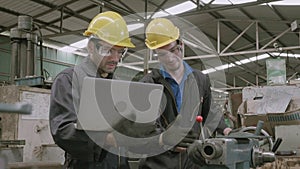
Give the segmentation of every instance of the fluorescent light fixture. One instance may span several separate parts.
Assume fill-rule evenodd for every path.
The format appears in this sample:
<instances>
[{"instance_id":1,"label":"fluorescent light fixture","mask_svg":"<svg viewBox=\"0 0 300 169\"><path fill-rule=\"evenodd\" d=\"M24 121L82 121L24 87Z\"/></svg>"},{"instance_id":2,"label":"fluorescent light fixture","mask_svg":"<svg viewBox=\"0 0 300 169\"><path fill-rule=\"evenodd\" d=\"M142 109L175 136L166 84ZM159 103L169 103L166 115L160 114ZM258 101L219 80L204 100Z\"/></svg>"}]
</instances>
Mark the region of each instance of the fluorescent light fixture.
<instances>
[{"instance_id":1,"label":"fluorescent light fixture","mask_svg":"<svg viewBox=\"0 0 300 169\"><path fill-rule=\"evenodd\" d=\"M211 3L214 4L220 4L220 5L233 4L228 0L215 0ZM211 1L209 0L205 1L207 2L203 1L204 3L208 3ZM240 0L242 1L244 0Z\"/></svg>"},{"instance_id":2,"label":"fluorescent light fixture","mask_svg":"<svg viewBox=\"0 0 300 169\"><path fill-rule=\"evenodd\" d=\"M166 9L164 10L165 11L161 10L153 14L152 18L156 18L163 17L171 15L175 15L178 14L183 13L196 8L197 6L197 5L190 1L188 1L176 5ZM140 23L138 24L134 24L128 25L128 30L131 31L132 31L139 28L144 26L144 24ZM152 15L148 15L147 18L150 19L148 18ZM131 28L132 27L134 28Z\"/></svg>"},{"instance_id":3,"label":"fluorescent light fixture","mask_svg":"<svg viewBox=\"0 0 300 169\"><path fill-rule=\"evenodd\" d=\"M183 3L182 3L169 8L165 10L167 12L173 15L174 15L178 14L183 13L196 8L197 6L197 5L190 1L188 1Z\"/></svg>"},{"instance_id":4,"label":"fluorescent light fixture","mask_svg":"<svg viewBox=\"0 0 300 169\"><path fill-rule=\"evenodd\" d=\"M231 63L227 66L230 68L236 66L235 64Z\"/></svg>"},{"instance_id":5,"label":"fluorescent light fixture","mask_svg":"<svg viewBox=\"0 0 300 169\"><path fill-rule=\"evenodd\" d=\"M236 65L240 65L250 63L251 62L260 60L265 59L269 57L271 57L267 54L263 54L261 55L260 55L256 57L257 56L253 57L249 58L250 59L245 59L238 61L235 62Z\"/></svg>"},{"instance_id":6,"label":"fluorescent light fixture","mask_svg":"<svg viewBox=\"0 0 300 169\"><path fill-rule=\"evenodd\" d=\"M129 32L132 31L133 31L140 28L144 27L144 24L142 23L138 23L134 24L131 24L127 26Z\"/></svg>"},{"instance_id":7,"label":"fluorescent light fixture","mask_svg":"<svg viewBox=\"0 0 300 169\"><path fill-rule=\"evenodd\" d=\"M226 65L223 65L215 67L216 70L223 70L228 68L228 64L224 64Z\"/></svg>"},{"instance_id":8,"label":"fluorescent light fixture","mask_svg":"<svg viewBox=\"0 0 300 169\"><path fill-rule=\"evenodd\" d=\"M251 62L252 61L248 59L245 59L238 61L243 64L246 64Z\"/></svg>"},{"instance_id":9,"label":"fluorescent light fixture","mask_svg":"<svg viewBox=\"0 0 300 169\"><path fill-rule=\"evenodd\" d=\"M271 5L300 5L300 1L298 0L283 0L281 1L271 2L267 4Z\"/></svg>"},{"instance_id":10,"label":"fluorescent light fixture","mask_svg":"<svg viewBox=\"0 0 300 169\"><path fill-rule=\"evenodd\" d=\"M164 17L170 15L175 15L189 11L196 8L197 6L197 5L190 1L186 1L188 2L184 2L176 5L172 7L168 8L163 11L162 10L158 12L155 13L152 17L153 18ZM147 16L147 18L151 17L150 16L151 15Z\"/></svg>"},{"instance_id":11,"label":"fluorescent light fixture","mask_svg":"<svg viewBox=\"0 0 300 169\"><path fill-rule=\"evenodd\" d=\"M207 69L202 71L202 73L207 74L217 71L226 69L230 68L235 67L238 65L246 64L252 62L268 58L271 57L267 54L264 54L257 56L237 61L236 62L222 65L212 68ZM278 54L274 53L271 54L278 57L279 53ZM292 56L292 55L288 57L298 57L294 55ZM300 55L298 56L299 58L300 56ZM283 55L284 57L284 54Z\"/></svg>"},{"instance_id":12,"label":"fluorescent light fixture","mask_svg":"<svg viewBox=\"0 0 300 169\"><path fill-rule=\"evenodd\" d=\"M160 12L156 12L152 17L152 18L156 18L163 17L170 15L170 14L164 11L158 11ZM151 17L149 16L151 15L147 16L147 18Z\"/></svg>"},{"instance_id":13,"label":"fluorescent light fixture","mask_svg":"<svg viewBox=\"0 0 300 169\"><path fill-rule=\"evenodd\" d=\"M294 54L288 53L290 54L284 53L273 53L271 54L275 56L286 57L295 57ZM296 53L296 55L297 55L297 54Z\"/></svg>"},{"instance_id":14,"label":"fluorescent light fixture","mask_svg":"<svg viewBox=\"0 0 300 169\"><path fill-rule=\"evenodd\" d=\"M226 5L236 4L240 4L252 2L254 2L257 0L215 0L211 3L213 4ZM267 3L267 4L272 5L300 5L300 1L298 0L280 0L282 1L271 2ZM211 0L202 0L202 2L206 4L211 2ZM265 5L266 5L266 4L262 4Z\"/></svg>"},{"instance_id":15,"label":"fluorescent light fixture","mask_svg":"<svg viewBox=\"0 0 300 169\"><path fill-rule=\"evenodd\" d=\"M265 59L271 57L267 54L263 54L258 56L257 55L257 60L260 60Z\"/></svg>"},{"instance_id":16,"label":"fluorescent light fixture","mask_svg":"<svg viewBox=\"0 0 300 169\"><path fill-rule=\"evenodd\" d=\"M239 61L236 61L235 64L237 65L241 65L243 64Z\"/></svg>"},{"instance_id":17,"label":"fluorescent light fixture","mask_svg":"<svg viewBox=\"0 0 300 169\"><path fill-rule=\"evenodd\" d=\"M164 17L170 15L174 15L189 11L190 10L194 9L198 6L197 5L190 1L188 1L176 5L172 7L165 9L165 11L163 11L161 10L153 14L152 18ZM145 26L144 23L134 23L136 24L131 24L127 26L129 32L130 32L143 27ZM152 15L148 15L147 18L148 18Z\"/></svg>"},{"instance_id":18,"label":"fluorescent light fixture","mask_svg":"<svg viewBox=\"0 0 300 169\"><path fill-rule=\"evenodd\" d=\"M219 66L215 67L216 70L222 70L233 67L236 65L232 63L228 64L226 64Z\"/></svg>"},{"instance_id":19,"label":"fluorescent light fixture","mask_svg":"<svg viewBox=\"0 0 300 169\"><path fill-rule=\"evenodd\" d=\"M254 2L257 0L231 0L229 1L233 4L242 4L245 3Z\"/></svg>"},{"instance_id":20,"label":"fluorescent light fixture","mask_svg":"<svg viewBox=\"0 0 300 169\"><path fill-rule=\"evenodd\" d=\"M204 74L208 74L214 72L218 71L217 70L213 68L208 68L210 69L203 70L202 73Z\"/></svg>"},{"instance_id":21,"label":"fluorescent light fixture","mask_svg":"<svg viewBox=\"0 0 300 169\"><path fill-rule=\"evenodd\" d=\"M249 58L250 61L253 62L258 60L257 57L256 57Z\"/></svg>"},{"instance_id":22,"label":"fluorescent light fixture","mask_svg":"<svg viewBox=\"0 0 300 169\"><path fill-rule=\"evenodd\" d=\"M202 0L201 2L205 3L206 4L210 2L212 0Z\"/></svg>"},{"instance_id":23,"label":"fluorescent light fixture","mask_svg":"<svg viewBox=\"0 0 300 169\"><path fill-rule=\"evenodd\" d=\"M298 54L294 54L288 53L290 54L284 53L270 53L274 56L286 57L295 58L300 58L300 55Z\"/></svg>"}]
</instances>

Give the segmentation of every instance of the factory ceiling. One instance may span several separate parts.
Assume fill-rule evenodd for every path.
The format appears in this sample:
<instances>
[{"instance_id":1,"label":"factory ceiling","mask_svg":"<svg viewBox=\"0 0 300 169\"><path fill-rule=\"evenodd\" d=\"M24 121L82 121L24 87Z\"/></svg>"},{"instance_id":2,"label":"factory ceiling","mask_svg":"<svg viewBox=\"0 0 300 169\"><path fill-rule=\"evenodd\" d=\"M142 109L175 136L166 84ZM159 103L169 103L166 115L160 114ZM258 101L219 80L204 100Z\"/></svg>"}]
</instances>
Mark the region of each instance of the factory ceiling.
<instances>
[{"instance_id":1,"label":"factory ceiling","mask_svg":"<svg viewBox=\"0 0 300 169\"><path fill-rule=\"evenodd\" d=\"M80 47L73 44L86 38L82 34L87 27L92 18L100 12L111 10L119 12L125 18L130 27L133 42L138 46L129 51L130 55L123 59L122 66L137 69L143 69L146 56L148 52L144 44L144 24L154 17L161 16L171 17L181 30L182 37L187 47L185 60L195 68L200 69L211 76L213 87L230 88L237 88L246 86L267 85L267 79L266 60L272 58L284 58L286 63L286 70L287 80L297 78L300 70L300 63L299 58L300 54L299 35L299 15L300 5L287 5L290 1L267 0L247 1L243 2L231 0L192 0L188 1L180 0L91 0L16 0L12 1L0 0L0 34L9 35L10 29L16 27L18 23L18 16L23 15L32 16L35 28L41 31L45 45L54 46L62 50L68 47L73 47L74 51L85 56L84 46ZM156 61L150 58L150 68ZM178 4L185 5L185 7L175 8ZM176 18L170 16L175 13ZM297 23L291 27L292 22Z\"/></svg>"}]
</instances>

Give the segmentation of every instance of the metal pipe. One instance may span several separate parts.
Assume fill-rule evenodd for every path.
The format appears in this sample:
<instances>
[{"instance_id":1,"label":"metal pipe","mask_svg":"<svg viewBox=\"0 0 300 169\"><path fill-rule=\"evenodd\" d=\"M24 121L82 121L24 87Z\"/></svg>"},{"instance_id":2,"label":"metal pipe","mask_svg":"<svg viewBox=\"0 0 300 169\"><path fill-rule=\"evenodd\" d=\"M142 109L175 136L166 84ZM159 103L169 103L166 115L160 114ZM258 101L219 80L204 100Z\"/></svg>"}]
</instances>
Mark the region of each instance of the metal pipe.
<instances>
[{"instance_id":1,"label":"metal pipe","mask_svg":"<svg viewBox=\"0 0 300 169\"><path fill-rule=\"evenodd\" d=\"M34 54L32 41L31 40L31 34L29 33L26 34L27 38L27 42L26 57L27 62L26 69L26 76L30 76L34 75L34 61L33 54Z\"/></svg>"},{"instance_id":2,"label":"metal pipe","mask_svg":"<svg viewBox=\"0 0 300 169\"><path fill-rule=\"evenodd\" d=\"M39 46L39 50L40 48L39 52L40 50L40 73L43 78L44 76L43 61L43 44L42 35L41 33L40 38L39 43L40 41Z\"/></svg>"},{"instance_id":3,"label":"metal pipe","mask_svg":"<svg viewBox=\"0 0 300 169\"><path fill-rule=\"evenodd\" d=\"M27 114L31 114L32 109L32 105L28 103L17 103L13 104L7 103L0 103L0 112L7 112L14 113Z\"/></svg>"},{"instance_id":4,"label":"metal pipe","mask_svg":"<svg viewBox=\"0 0 300 169\"><path fill-rule=\"evenodd\" d=\"M230 48L239 38L243 36L246 32L254 23L253 21L251 24L250 22L250 25L241 32L231 43L226 46L226 48L221 51L221 55L222 54Z\"/></svg>"},{"instance_id":5,"label":"metal pipe","mask_svg":"<svg viewBox=\"0 0 300 169\"><path fill-rule=\"evenodd\" d=\"M263 135L268 137L267 140L268 138L269 145L269 149L272 150L274 144L272 139L268 133L263 129L261 129L261 134L263 134ZM253 130L252 131L254 130L255 132L256 128L255 126L247 126L249 127L245 127L240 130L241 132L245 132L251 130L249 131Z\"/></svg>"},{"instance_id":6,"label":"metal pipe","mask_svg":"<svg viewBox=\"0 0 300 169\"><path fill-rule=\"evenodd\" d=\"M19 66L20 70L20 74L19 78L24 78L26 76L27 70L27 53L25 52L27 48L26 46L26 42L25 44L23 39L22 41L21 39L20 44L20 48L18 49L18 53L20 68Z\"/></svg>"},{"instance_id":7,"label":"metal pipe","mask_svg":"<svg viewBox=\"0 0 300 169\"><path fill-rule=\"evenodd\" d=\"M17 52L19 47L19 43L15 40L13 40L11 44L12 47L11 52L11 58L10 73L10 80L11 84L14 84L15 75L16 77L19 73L17 68L19 67L18 64L18 57Z\"/></svg>"},{"instance_id":8,"label":"metal pipe","mask_svg":"<svg viewBox=\"0 0 300 169\"><path fill-rule=\"evenodd\" d=\"M43 78L44 77L44 73L43 62L43 37L40 26L36 24L34 24L36 27L38 31L39 35L40 36L38 36L36 41L39 46L39 50L40 56L39 54L40 58L40 74ZM37 58L34 59L37 60ZM37 47L36 45L35 47Z\"/></svg>"}]
</instances>

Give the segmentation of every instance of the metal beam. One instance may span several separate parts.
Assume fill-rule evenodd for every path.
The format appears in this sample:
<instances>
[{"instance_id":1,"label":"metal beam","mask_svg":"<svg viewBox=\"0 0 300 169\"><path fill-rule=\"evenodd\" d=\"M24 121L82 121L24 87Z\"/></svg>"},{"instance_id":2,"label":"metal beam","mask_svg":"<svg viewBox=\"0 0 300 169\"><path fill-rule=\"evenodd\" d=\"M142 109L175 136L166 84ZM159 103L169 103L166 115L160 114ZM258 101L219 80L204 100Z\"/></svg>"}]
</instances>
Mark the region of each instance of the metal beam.
<instances>
[{"instance_id":1,"label":"metal beam","mask_svg":"<svg viewBox=\"0 0 300 169\"><path fill-rule=\"evenodd\" d=\"M220 53L220 45L221 41L220 36L220 24L221 23L217 22L218 26L217 24L218 37L217 41L218 49L218 53ZM226 23L225 21L225 25L227 26L238 34L240 34L238 33L243 31L241 30L232 24L231 23L227 24ZM221 15L215 12L210 14L212 15L212 16L219 19L217 20L219 21L220 19L218 18L224 18ZM251 42L252 41L254 40L249 36L247 35L244 35L244 38ZM238 67L243 69L244 70L243 65L243 67L239 66ZM238 60L234 57L232 58L236 59L236 61ZM226 46L228 45L223 45ZM253 73L256 74L258 73ZM214 39L213 37L212 39Z\"/></svg>"},{"instance_id":2,"label":"metal beam","mask_svg":"<svg viewBox=\"0 0 300 169\"><path fill-rule=\"evenodd\" d=\"M281 14L276 8L275 6L269 5L268 5L278 17L282 20L286 20L286 18L282 15ZM285 24L289 27L290 27L290 24L292 23L289 22ZM296 34L297 37L300 37L300 36Z\"/></svg>"},{"instance_id":3,"label":"metal beam","mask_svg":"<svg viewBox=\"0 0 300 169\"><path fill-rule=\"evenodd\" d=\"M56 10L60 9L60 8L75 2L79 0L71 0L73 1L69 1L60 5L55 8L50 9L36 15L32 16L33 19L40 17ZM4 30L10 30L12 28L17 26L17 24L14 24L9 26ZM48 30L54 33L58 33L56 32L58 31Z\"/></svg>"},{"instance_id":4,"label":"metal beam","mask_svg":"<svg viewBox=\"0 0 300 169\"><path fill-rule=\"evenodd\" d=\"M222 23L238 35L242 32L244 31L239 28L240 27L235 26L232 22L222 22ZM244 33L243 38L250 42L254 42L256 40L254 39L250 36L246 34L245 35ZM210 13L213 17L217 19L220 18L225 18L222 15L216 12L212 13Z\"/></svg>"},{"instance_id":5,"label":"metal beam","mask_svg":"<svg viewBox=\"0 0 300 169\"><path fill-rule=\"evenodd\" d=\"M247 80L242 77L238 76L236 76L236 77L245 82L252 85L253 86L257 86L251 82Z\"/></svg>"},{"instance_id":6,"label":"metal beam","mask_svg":"<svg viewBox=\"0 0 300 169\"><path fill-rule=\"evenodd\" d=\"M271 20L259 19L231 19L221 18L216 19L220 21L231 22L260 22L258 23L265 22L270 22L281 23L285 23L287 24L292 22L288 20L273 20L269 19ZM250 18L253 18L251 17L247 16Z\"/></svg>"},{"instance_id":7,"label":"metal beam","mask_svg":"<svg viewBox=\"0 0 300 169\"><path fill-rule=\"evenodd\" d=\"M257 75L257 72L255 72L250 69L244 65L243 66L239 65L236 65L236 67L241 69L242 70L251 74L255 76ZM227 64L234 62L228 59L225 59L224 57L219 59L223 60L221 61L224 62L229 63ZM199 44L199 48L195 43L194 45L191 46L196 46L194 47L201 49L199 50L207 51L202 49L204 48L200 47L201 45L202 47L202 43L200 46ZM264 80L266 80L266 77L260 75L259 77ZM184 40L185 44L189 44L190 42L188 40ZM210 51L208 52L206 53L215 53ZM214 66L208 65L206 65L212 67Z\"/></svg>"},{"instance_id":8,"label":"metal beam","mask_svg":"<svg viewBox=\"0 0 300 169\"><path fill-rule=\"evenodd\" d=\"M61 21L61 18L56 18L58 19L55 19L49 22L46 23L48 24L44 24L39 27L44 28L50 25L54 25L53 24ZM77 11L75 12L80 13L90 9L97 6L94 5L90 5ZM73 17L70 15L65 15L64 17L63 15L63 20L67 19L68 18ZM66 31L65 29L64 32ZM61 32L56 32L59 33ZM58 30L60 30L59 28ZM67 32L69 32L68 30Z\"/></svg>"},{"instance_id":9,"label":"metal beam","mask_svg":"<svg viewBox=\"0 0 300 169\"><path fill-rule=\"evenodd\" d=\"M262 47L261 49L264 49L272 43L274 42L285 34L290 31L290 28L289 28L285 30L278 35L269 42Z\"/></svg>"},{"instance_id":10,"label":"metal beam","mask_svg":"<svg viewBox=\"0 0 300 169\"><path fill-rule=\"evenodd\" d=\"M63 7L66 7L64 11L64 13L65 13L71 16L76 16L76 17L81 19L87 22L91 21L90 20L90 19L81 15L80 15L72 10L68 8L65 6ZM48 6L46 7L53 8L57 8L58 6L48 2L40 0L29 0L32 1L41 5Z\"/></svg>"},{"instance_id":11,"label":"metal beam","mask_svg":"<svg viewBox=\"0 0 300 169\"><path fill-rule=\"evenodd\" d=\"M132 19L138 19L143 20L144 18L135 13L133 13L129 10L125 8L127 7L124 8L109 1L92 0L88 0L98 5L103 6L104 6L104 7L117 12L124 16L133 16L137 17Z\"/></svg>"},{"instance_id":12,"label":"metal beam","mask_svg":"<svg viewBox=\"0 0 300 169\"><path fill-rule=\"evenodd\" d=\"M9 9L8 9L1 7L0 6L0 11L4 11L3 12L11 14L16 16L25 15L27 14L20 13ZM35 19L34 20L34 21L41 24L46 24L44 25L49 24L41 20ZM55 28L59 30L59 27L54 25L47 25L50 27ZM65 29L64 30L68 31L70 30Z\"/></svg>"},{"instance_id":13,"label":"metal beam","mask_svg":"<svg viewBox=\"0 0 300 169\"><path fill-rule=\"evenodd\" d=\"M219 7L209 8L202 9L194 11L188 12L183 13L178 15L180 17L195 15L206 13L215 12L226 10L238 8L243 8L243 7L259 5L265 3L273 2L277 1L281 1L279 0L257 0L257 1L245 3L233 5L228 5Z\"/></svg>"},{"instance_id":14,"label":"metal beam","mask_svg":"<svg viewBox=\"0 0 300 169\"><path fill-rule=\"evenodd\" d=\"M267 28L266 28L262 25L258 23L258 25L257 23L258 27L257 30L258 28L266 32L270 37L274 37L274 35L270 32L269 32ZM243 9L240 9L240 11L241 11L247 16L251 19L253 19L253 17L247 12ZM286 46L282 41L278 40L278 42L284 46Z\"/></svg>"},{"instance_id":15,"label":"metal beam","mask_svg":"<svg viewBox=\"0 0 300 169\"><path fill-rule=\"evenodd\" d=\"M118 2L131 12L131 14L135 14L137 12L135 11L125 3L121 0L117 0L117 2Z\"/></svg>"},{"instance_id":16,"label":"metal beam","mask_svg":"<svg viewBox=\"0 0 300 169\"><path fill-rule=\"evenodd\" d=\"M5 8L4 8L0 6L0 11L4 12L5 13L6 13L17 16L22 15L21 13L15 11Z\"/></svg>"},{"instance_id":17,"label":"metal beam","mask_svg":"<svg viewBox=\"0 0 300 169\"><path fill-rule=\"evenodd\" d=\"M59 36L71 35L78 34L78 35L86 30L87 29L81 29L79 30L71 31L59 33L47 35L43 36L43 38L51 38Z\"/></svg>"},{"instance_id":18,"label":"metal beam","mask_svg":"<svg viewBox=\"0 0 300 169\"><path fill-rule=\"evenodd\" d=\"M243 36L244 33L248 30L249 30L249 28L255 23L253 22L251 23L250 24L250 25L241 32L230 44L226 46L226 48L222 50L221 54L228 50L241 36Z\"/></svg>"},{"instance_id":19,"label":"metal beam","mask_svg":"<svg viewBox=\"0 0 300 169\"><path fill-rule=\"evenodd\" d=\"M220 84L231 88L232 87L234 87L230 85L220 81L216 80L213 81L216 82Z\"/></svg>"},{"instance_id":20,"label":"metal beam","mask_svg":"<svg viewBox=\"0 0 300 169\"><path fill-rule=\"evenodd\" d=\"M194 56L186 57L187 61L189 59L197 59L202 58L200 59L207 58L219 57L230 56L242 55L249 54L255 54L262 53L273 52L277 52L277 49L273 48L267 48L269 49L255 50L244 51L236 52L232 52L224 53L219 55L211 54L198 56ZM288 47L282 47L283 52L284 51L287 50L291 50L300 49L300 46L292 46Z\"/></svg>"},{"instance_id":21,"label":"metal beam","mask_svg":"<svg viewBox=\"0 0 300 169\"><path fill-rule=\"evenodd\" d=\"M220 53L221 49L221 45L220 47L221 42L220 31L220 21L217 21L217 52Z\"/></svg>"},{"instance_id":22,"label":"metal beam","mask_svg":"<svg viewBox=\"0 0 300 169\"><path fill-rule=\"evenodd\" d=\"M60 5L55 6L57 7L52 7L52 8L41 13L34 16L33 17L33 18L37 18L45 15L50 13L51 12L58 10L61 8L76 2L80 0L72 0L67 2L66 2Z\"/></svg>"},{"instance_id":23,"label":"metal beam","mask_svg":"<svg viewBox=\"0 0 300 169\"><path fill-rule=\"evenodd\" d=\"M157 7L156 8L155 11L151 14L149 18L152 18L154 14L160 10L165 10L161 7L169 0L164 0L163 2L158 5L157 5L154 3L150 1L150 2L147 1L147 0L143 0L146 2L144 3L149 3L153 5ZM147 17L146 19L148 19Z\"/></svg>"},{"instance_id":24,"label":"metal beam","mask_svg":"<svg viewBox=\"0 0 300 169\"><path fill-rule=\"evenodd\" d=\"M294 74L287 79L287 81L289 81L293 78L299 73L297 72L294 73Z\"/></svg>"},{"instance_id":25,"label":"metal beam","mask_svg":"<svg viewBox=\"0 0 300 169\"><path fill-rule=\"evenodd\" d=\"M250 54L263 53L272 52L276 52L277 50L273 48L268 48L270 49L256 50L245 51L237 52L232 52L224 53L219 55L213 54L202 55L194 56L184 57L183 60L201 59L210 58L218 57L231 56L241 55ZM289 47L282 47L282 50L291 50L300 49L300 46L293 46ZM136 65L143 64L143 62L131 62L133 63L128 63L128 65ZM149 63L156 63L159 61L155 60L151 60L153 61L149 61Z\"/></svg>"}]
</instances>

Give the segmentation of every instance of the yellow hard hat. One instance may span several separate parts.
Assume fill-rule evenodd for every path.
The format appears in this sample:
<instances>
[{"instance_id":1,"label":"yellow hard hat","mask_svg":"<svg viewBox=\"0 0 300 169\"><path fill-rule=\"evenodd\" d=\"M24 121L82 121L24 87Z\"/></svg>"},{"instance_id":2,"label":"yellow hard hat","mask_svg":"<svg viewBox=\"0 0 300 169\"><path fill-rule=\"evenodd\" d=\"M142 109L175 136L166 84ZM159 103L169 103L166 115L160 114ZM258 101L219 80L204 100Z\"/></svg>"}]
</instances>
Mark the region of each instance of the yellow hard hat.
<instances>
[{"instance_id":1,"label":"yellow hard hat","mask_svg":"<svg viewBox=\"0 0 300 169\"><path fill-rule=\"evenodd\" d=\"M146 46L150 49L156 49L166 45L178 39L179 37L179 29L169 20L165 18L155 18L157 19L153 19L148 25L146 29L146 38L145 42Z\"/></svg>"},{"instance_id":2,"label":"yellow hard hat","mask_svg":"<svg viewBox=\"0 0 300 169\"><path fill-rule=\"evenodd\" d=\"M85 31L83 35L87 36L94 35L98 36L100 39L104 41L113 45L125 47L135 47L135 46L131 41L125 20L122 17L122 16L115 12L109 11L107 11L99 14L93 18L89 25L88 29Z\"/></svg>"}]
</instances>

